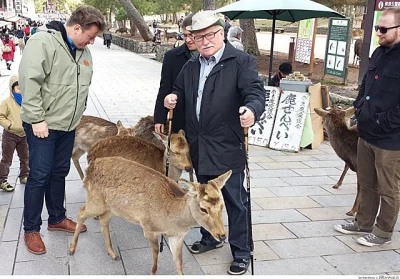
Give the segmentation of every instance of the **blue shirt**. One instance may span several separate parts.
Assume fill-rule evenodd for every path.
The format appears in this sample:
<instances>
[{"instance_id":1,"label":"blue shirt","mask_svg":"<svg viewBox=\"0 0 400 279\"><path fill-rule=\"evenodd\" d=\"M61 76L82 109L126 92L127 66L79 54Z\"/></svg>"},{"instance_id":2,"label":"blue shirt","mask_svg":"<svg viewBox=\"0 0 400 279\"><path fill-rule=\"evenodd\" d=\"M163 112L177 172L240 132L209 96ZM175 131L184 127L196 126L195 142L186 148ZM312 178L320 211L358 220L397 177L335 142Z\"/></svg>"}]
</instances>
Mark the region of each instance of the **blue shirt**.
<instances>
[{"instance_id":1,"label":"blue shirt","mask_svg":"<svg viewBox=\"0 0 400 279\"><path fill-rule=\"evenodd\" d=\"M73 42L69 36L67 34L67 37L68 43L72 50L76 50L74 49L76 48Z\"/></svg>"},{"instance_id":2,"label":"blue shirt","mask_svg":"<svg viewBox=\"0 0 400 279\"><path fill-rule=\"evenodd\" d=\"M204 86L209 74L212 70L215 65L219 62L223 54L225 47L225 43L224 43L221 49L218 51L212 56L207 60L206 58L201 55L199 56L199 60L201 65L200 72L199 84L197 97L196 110L196 114L198 121L200 117L200 112L202 96L203 94Z\"/></svg>"}]
</instances>

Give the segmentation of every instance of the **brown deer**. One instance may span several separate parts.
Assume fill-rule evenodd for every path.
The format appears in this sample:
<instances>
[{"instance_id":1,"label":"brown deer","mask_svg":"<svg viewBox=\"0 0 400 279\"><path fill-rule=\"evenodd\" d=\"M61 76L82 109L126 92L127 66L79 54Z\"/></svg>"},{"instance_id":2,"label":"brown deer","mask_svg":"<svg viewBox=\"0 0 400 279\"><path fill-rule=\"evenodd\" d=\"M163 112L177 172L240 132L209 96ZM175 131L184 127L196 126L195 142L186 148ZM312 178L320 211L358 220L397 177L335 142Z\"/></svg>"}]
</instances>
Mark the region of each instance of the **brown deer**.
<instances>
[{"instance_id":1,"label":"brown deer","mask_svg":"<svg viewBox=\"0 0 400 279\"><path fill-rule=\"evenodd\" d=\"M83 181L84 175L79 162L80 157L90 150L94 144L103 139L117 135L118 131L117 124L101 118L93 116L88 116L84 115L81 120L80 124L77 126L74 145L72 155L72 159L77 170ZM153 135L154 127L153 116L148 116L140 119L138 123L132 128L127 128L130 134L130 130L134 136L139 137L154 143L162 148L165 148L163 143ZM165 131L168 131L168 125L167 123Z\"/></svg>"},{"instance_id":2,"label":"brown deer","mask_svg":"<svg viewBox=\"0 0 400 279\"><path fill-rule=\"evenodd\" d=\"M359 136L358 131L356 126L349 127L349 118L353 115L355 110L353 106L344 110L337 108L333 108L329 110L325 110L318 108L314 109L317 114L323 118L325 128L327 132L330 143L335 152L345 163L345 167L339 180L333 187L336 189L340 187L349 168L356 173L357 169L357 145ZM359 208L359 185L357 182L357 195L352 209L348 212L346 214L353 217Z\"/></svg>"},{"instance_id":3,"label":"brown deer","mask_svg":"<svg viewBox=\"0 0 400 279\"><path fill-rule=\"evenodd\" d=\"M162 148L152 143L136 137L109 137L111 138L104 139L96 143L89 152L87 157L89 165L94 159L105 157L122 157L126 159L134 161L151 168L165 175L167 158L167 151L166 147ZM182 173L182 170L191 171L192 169L192 164L189 151L189 145L185 137L185 133L182 129L179 133L171 135L170 144L169 172L167 176L176 181L178 180ZM166 146L168 143L168 137L164 135L161 135L155 134Z\"/></svg>"},{"instance_id":4,"label":"brown deer","mask_svg":"<svg viewBox=\"0 0 400 279\"><path fill-rule=\"evenodd\" d=\"M164 33L165 39L168 43L170 38L175 38L175 42L177 39L178 34L179 33L175 32L168 33L168 30L166 29L164 29Z\"/></svg>"},{"instance_id":5,"label":"brown deer","mask_svg":"<svg viewBox=\"0 0 400 279\"><path fill-rule=\"evenodd\" d=\"M361 57L362 49L363 40L364 39L360 38L356 40L354 46L354 52L353 65L355 65L361 61Z\"/></svg>"},{"instance_id":6,"label":"brown deer","mask_svg":"<svg viewBox=\"0 0 400 279\"><path fill-rule=\"evenodd\" d=\"M19 40L18 38L18 46L20 50L20 54L22 55L25 47L25 43L24 38L20 38Z\"/></svg>"},{"instance_id":7,"label":"brown deer","mask_svg":"<svg viewBox=\"0 0 400 279\"><path fill-rule=\"evenodd\" d=\"M207 229L216 240L223 241L226 237L222 216L222 211L224 204L221 189L231 174L231 170L206 184L183 181L184 188L171 179L147 167L132 161L117 157L95 159L90 163L84 181L84 186L87 192L86 204L79 211L76 230L69 250L71 255L75 252L81 228L86 219L99 215L102 229L104 236L108 254L115 260L119 260L119 256L115 252L112 247L109 230L109 221L113 215L141 225L145 236L151 245L153 253L153 263L151 274L156 275L159 249L158 238L160 234L168 236L168 242L178 274L183 274L182 257L182 248L184 238L190 228L198 224Z\"/></svg>"},{"instance_id":8,"label":"brown deer","mask_svg":"<svg viewBox=\"0 0 400 279\"><path fill-rule=\"evenodd\" d=\"M122 135L128 135L133 133L133 128L124 128L119 120L117 124L101 118L93 116L83 116L79 125L77 126L76 131L74 145L72 155L72 159L75 167L83 181L84 175L79 162L80 157L90 150L93 145L100 140L106 138L117 135L119 133Z\"/></svg>"}]
</instances>

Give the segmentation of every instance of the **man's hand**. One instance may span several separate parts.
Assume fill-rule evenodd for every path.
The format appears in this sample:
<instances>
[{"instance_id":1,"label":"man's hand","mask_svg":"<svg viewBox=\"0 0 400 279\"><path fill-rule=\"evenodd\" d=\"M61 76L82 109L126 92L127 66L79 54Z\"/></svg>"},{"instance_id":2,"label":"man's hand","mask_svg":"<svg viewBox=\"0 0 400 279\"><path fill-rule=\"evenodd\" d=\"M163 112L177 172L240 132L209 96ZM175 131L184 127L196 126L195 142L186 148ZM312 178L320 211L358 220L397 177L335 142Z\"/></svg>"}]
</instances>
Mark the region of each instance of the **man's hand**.
<instances>
[{"instance_id":1,"label":"man's hand","mask_svg":"<svg viewBox=\"0 0 400 279\"><path fill-rule=\"evenodd\" d=\"M164 124L157 124L159 123L155 124L155 132L160 134L164 134Z\"/></svg>"},{"instance_id":2,"label":"man's hand","mask_svg":"<svg viewBox=\"0 0 400 279\"><path fill-rule=\"evenodd\" d=\"M49 134L48 129L47 123L44 121L36 124L32 124L32 128L33 132L34 135L39 138L44 138L48 137Z\"/></svg>"},{"instance_id":3,"label":"man's hand","mask_svg":"<svg viewBox=\"0 0 400 279\"><path fill-rule=\"evenodd\" d=\"M252 111L248 108L244 106L243 106L239 108L240 119L241 125L243 128L252 126L255 122L255 117Z\"/></svg>"},{"instance_id":4,"label":"man's hand","mask_svg":"<svg viewBox=\"0 0 400 279\"><path fill-rule=\"evenodd\" d=\"M177 99L178 99L176 94L171 94L167 95L164 99L164 106L168 109L174 109L176 105L177 101Z\"/></svg>"}]
</instances>

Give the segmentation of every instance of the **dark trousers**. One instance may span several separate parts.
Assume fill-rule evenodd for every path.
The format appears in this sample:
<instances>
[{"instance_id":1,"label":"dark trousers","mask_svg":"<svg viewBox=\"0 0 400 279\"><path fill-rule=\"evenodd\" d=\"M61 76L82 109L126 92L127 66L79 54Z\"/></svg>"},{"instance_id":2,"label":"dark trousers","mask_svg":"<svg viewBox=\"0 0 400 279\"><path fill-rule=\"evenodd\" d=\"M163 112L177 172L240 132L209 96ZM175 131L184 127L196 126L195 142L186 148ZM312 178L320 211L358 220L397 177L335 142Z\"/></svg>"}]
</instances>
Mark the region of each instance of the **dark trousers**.
<instances>
[{"instance_id":1,"label":"dark trousers","mask_svg":"<svg viewBox=\"0 0 400 279\"><path fill-rule=\"evenodd\" d=\"M363 229L371 229L376 236L387 238L391 237L398 217L400 202L400 150L387 150L381 149L368 143L364 140L360 138L358 142L357 157L357 177L360 188L360 208L356 215L355 221L356 225Z\"/></svg>"},{"instance_id":2,"label":"dark trousers","mask_svg":"<svg viewBox=\"0 0 400 279\"><path fill-rule=\"evenodd\" d=\"M106 40L106 44L109 49L111 45L111 40Z\"/></svg>"},{"instance_id":3,"label":"dark trousers","mask_svg":"<svg viewBox=\"0 0 400 279\"><path fill-rule=\"evenodd\" d=\"M10 167L12 164L13 154L16 149L20 162L20 172L19 177L24 178L28 176L29 172L29 157L27 141L26 136L20 137L14 134L8 132L4 129L2 137L2 158L0 164L0 181L7 179L9 174Z\"/></svg>"},{"instance_id":4,"label":"dark trousers","mask_svg":"<svg viewBox=\"0 0 400 279\"><path fill-rule=\"evenodd\" d=\"M244 177L244 172L233 174L232 175L221 190L223 195L226 209L228 214L229 236L228 238L233 258L236 259L249 259L250 257L249 237L248 230L248 214L247 208L248 204L246 191L243 185ZM202 235L202 242L215 245L219 243L212 236L208 231L201 227L200 231ZM213 179L217 176L203 176L199 175L197 178L198 182L204 184Z\"/></svg>"},{"instance_id":5,"label":"dark trousers","mask_svg":"<svg viewBox=\"0 0 400 279\"><path fill-rule=\"evenodd\" d=\"M64 205L65 187L65 178L69 172L73 146L74 143L75 131L66 132L62 131L50 130L48 138L39 138L34 136L31 124L23 123L24 128L27 136L30 156L29 161L31 168L25 189L24 202L24 229L26 233L33 232L39 232L42 221L41 216L44 199L49 215L48 224L58 224L66 218Z\"/></svg>"}]
</instances>

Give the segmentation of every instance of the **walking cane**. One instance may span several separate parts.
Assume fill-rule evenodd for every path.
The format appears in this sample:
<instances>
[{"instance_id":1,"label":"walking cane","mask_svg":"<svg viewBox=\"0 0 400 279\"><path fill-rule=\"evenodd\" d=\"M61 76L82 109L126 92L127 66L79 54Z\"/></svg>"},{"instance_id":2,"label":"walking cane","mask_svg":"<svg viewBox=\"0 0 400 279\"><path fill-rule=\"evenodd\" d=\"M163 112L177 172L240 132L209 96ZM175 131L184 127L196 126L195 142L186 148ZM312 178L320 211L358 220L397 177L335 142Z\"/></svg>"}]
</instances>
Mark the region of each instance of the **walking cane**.
<instances>
[{"instance_id":1,"label":"walking cane","mask_svg":"<svg viewBox=\"0 0 400 279\"><path fill-rule=\"evenodd\" d=\"M169 124L168 139L167 151L166 166L166 175L168 178L169 168L170 150L170 145L172 129L173 110L174 109L170 109L169 112L168 120ZM160 252L163 252L164 241L164 237L165 236L161 235L160 250Z\"/></svg>"},{"instance_id":2,"label":"walking cane","mask_svg":"<svg viewBox=\"0 0 400 279\"><path fill-rule=\"evenodd\" d=\"M248 153L248 129L247 127L242 129L244 129L245 142L246 162L245 168L246 172L246 179L247 187L246 189L248 201L248 222L249 242L250 246L251 264L251 274L254 275L254 247L252 231L252 225L251 206L250 185L250 174L248 162L249 158ZM241 115L245 114L247 110L245 109L242 113Z\"/></svg>"}]
</instances>

